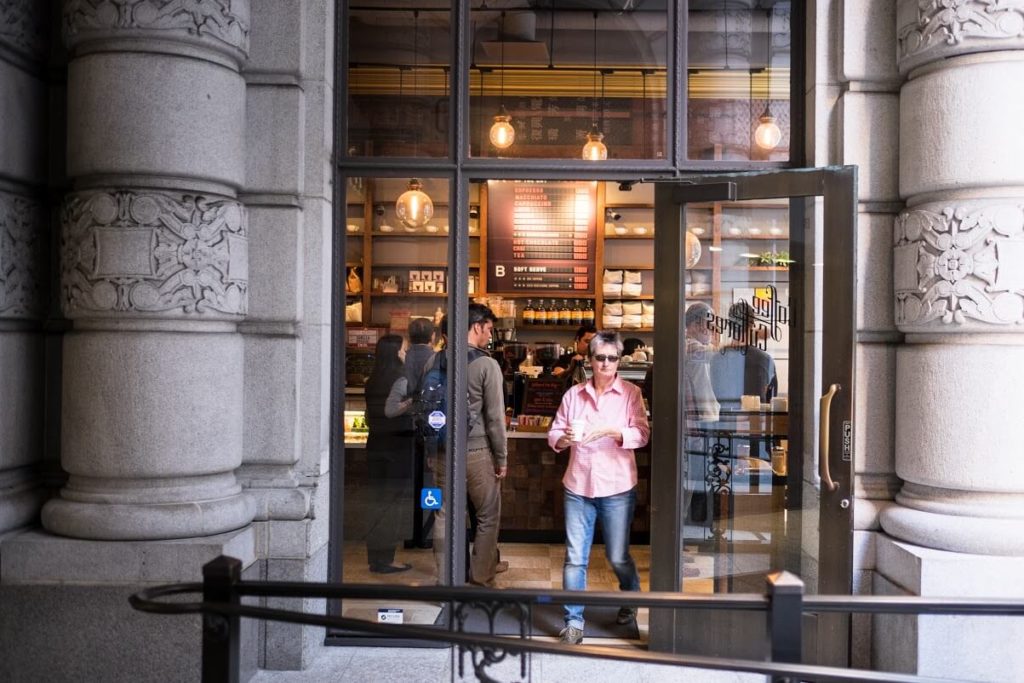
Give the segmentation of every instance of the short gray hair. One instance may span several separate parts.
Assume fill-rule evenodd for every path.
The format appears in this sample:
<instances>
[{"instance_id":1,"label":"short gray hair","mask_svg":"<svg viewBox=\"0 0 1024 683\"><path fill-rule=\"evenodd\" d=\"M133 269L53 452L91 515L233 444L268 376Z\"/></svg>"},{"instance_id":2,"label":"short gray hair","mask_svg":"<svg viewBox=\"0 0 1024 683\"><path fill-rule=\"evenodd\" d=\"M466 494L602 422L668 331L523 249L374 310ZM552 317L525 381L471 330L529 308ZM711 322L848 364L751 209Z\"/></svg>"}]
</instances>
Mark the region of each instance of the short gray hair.
<instances>
[{"instance_id":1,"label":"short gray hair","mask_svg":"<svg viewBox=\"0 0 1024 683\"><path fill-rule=\"evenodd\" d=\"M616 353L621 356L623 352L624 346L621 338L617 331L605 330L601 330L592 338L589 344L589 351L591 356L595 353L599 345L614 345L616 349Z\"/></svg>"}]
</instances>

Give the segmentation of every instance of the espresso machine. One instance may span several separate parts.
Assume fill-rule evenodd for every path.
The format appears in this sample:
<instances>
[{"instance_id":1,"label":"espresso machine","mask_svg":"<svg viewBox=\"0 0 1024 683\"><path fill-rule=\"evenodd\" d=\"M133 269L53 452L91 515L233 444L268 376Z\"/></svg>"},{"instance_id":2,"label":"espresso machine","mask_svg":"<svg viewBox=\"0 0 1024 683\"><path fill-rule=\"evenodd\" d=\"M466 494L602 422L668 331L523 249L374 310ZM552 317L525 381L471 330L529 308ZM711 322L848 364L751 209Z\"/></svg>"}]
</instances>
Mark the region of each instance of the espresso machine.
<instances>
[{"instance_id":1,"label":"espresso machine","mask_svg":"<svg viewBox=\"0 0 1024 683\"><path fill-rule=\"evenodd\" d=\"M534 353L534 363L544 369L542 374L546 375L550 374L555 364L562 354L562 347L558 344L552 341L540 341L535 344Z\"/></svg>"},{"instance_id":2,"label":"espresso machine","mask_svg":"<svg viewBox=\"0 0 1024 683\"><path fill-rule=\"evenodd\" d=\"M517 393L515 389L515 385L521 364L526 360L529 349L525 342L507 341L502 343L499 363L503 372L506 400L506 406L511 406L515 409L519 406L515 406Z\"/></svg>"}]
</instances>

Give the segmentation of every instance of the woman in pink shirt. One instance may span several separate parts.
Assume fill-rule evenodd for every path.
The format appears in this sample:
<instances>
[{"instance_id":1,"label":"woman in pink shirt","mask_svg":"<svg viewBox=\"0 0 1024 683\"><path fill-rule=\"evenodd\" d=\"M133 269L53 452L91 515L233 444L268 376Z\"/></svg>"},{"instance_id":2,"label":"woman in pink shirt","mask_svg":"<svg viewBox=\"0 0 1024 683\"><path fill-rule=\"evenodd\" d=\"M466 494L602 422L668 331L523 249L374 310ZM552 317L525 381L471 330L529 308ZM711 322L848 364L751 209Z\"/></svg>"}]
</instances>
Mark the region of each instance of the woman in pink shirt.
<instances>
[{"instance_id":1,"label":"woman in pink shirt","mask_svg":"<svg viewBox=\"0 0 1024 683\"><path fill-rule=\"evenodd\" d=\"M569 464L563 478L567 549L563 572L563 589L568 590L586 590L587 570L596 520L601 521L607 558L619 580L621 590L636 591L640 590L639 576L629 550L629 533L634 511L637 474L634 451L648 442L650 430L639 387L620 378L617 372L624 345L616 332L601 331L590 341L590 356L593 375L591 381L571 387L565 394L548 435L548 443L557 452L571 446ZM584 624L582 605L565 605L565 627L560 634L560 642L572 644L582 643ZM635 619L636 608L622 607L617 616L618 623L625 624Z\"/></svg>"}]
</instances>

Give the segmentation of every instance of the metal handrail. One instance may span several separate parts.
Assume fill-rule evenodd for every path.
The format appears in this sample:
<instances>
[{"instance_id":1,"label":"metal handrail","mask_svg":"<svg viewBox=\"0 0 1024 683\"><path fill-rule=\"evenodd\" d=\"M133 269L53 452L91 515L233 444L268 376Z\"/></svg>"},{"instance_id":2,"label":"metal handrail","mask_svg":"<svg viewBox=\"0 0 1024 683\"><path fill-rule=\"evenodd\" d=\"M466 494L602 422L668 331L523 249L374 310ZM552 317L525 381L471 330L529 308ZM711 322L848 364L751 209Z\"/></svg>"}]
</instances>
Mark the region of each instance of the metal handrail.
<instances>
[{"instance_id":1,"label":"metal handrail","mask_svg":"<svg viewBox=\"0 0 1024 683\"><path fill-rule=\"evenodd\" d=\"M157 614L203 614L203 681L238 681L239 672L240 617L262 619L458 645L461 654L471 653L476 676L482 681L492 681L485 669L512 654L520 654L522 675L526 676L526 654L533 652L764 674L776 680L925 682L954 680L878 671L800 664L801 622L803 612L840 612L918 614L1024 615L1024 600L937 598L909 596L804 596L801 579L784 571L768 576L768 594L689 595L665 592L588 592L510 589L497 590L466 586L453 587L249 581L240 581L241 561L221 555L203 567L204 581L151 587L128 598L134 609ZM534 605L573 604L659 608L763 611L767 613L772 661L652 652L601 646L567 645L425 626L379 623L345 617L243 605L242 597L349 599L395 599L490 607L492 612L504 606L518 606L526 616ZM190 593L203 593L202 602L168 602L160 599Z\"/></svg>"}]
</instances>

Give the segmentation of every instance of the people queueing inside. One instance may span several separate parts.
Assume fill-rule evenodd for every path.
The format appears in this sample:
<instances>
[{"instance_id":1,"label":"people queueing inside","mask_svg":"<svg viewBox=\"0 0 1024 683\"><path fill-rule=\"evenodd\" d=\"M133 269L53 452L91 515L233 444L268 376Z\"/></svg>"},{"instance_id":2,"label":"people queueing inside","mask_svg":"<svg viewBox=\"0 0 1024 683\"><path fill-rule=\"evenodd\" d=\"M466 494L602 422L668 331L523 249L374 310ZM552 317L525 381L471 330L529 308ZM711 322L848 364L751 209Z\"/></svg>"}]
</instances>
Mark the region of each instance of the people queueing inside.
<instances>
[{"instance_id":1,"label":"people queueing inside","mask_svg":"<svg viewBox=\"0 0 1024 683\"><path fill-rule=\"evenodd\" d=\"M623 344L617 332L599 332L591 339L589 347L593 376L587 382L570 387L564 395L548 435L548 444L558 453L570 447L570 459L563 479L566 534L566 557L563 569L563 587L567 590L586 590L587 570L596 521L601 521L606 555L623 591L640 591L639 575L629 549L629 536L636 500L637 470L634 450L648 443L650 430L640 388L618 376L618 365L623 352ZM562 643L577 644L582 642L585 626L583 605L565 605L564 626L559 635ZM636 608L621 607L615 620L622 625L635 621Z\"/></svg>"},{"instance_id":2,"label":"people queueing inside","mask_svg":"<svg viewBox=\"0 0 1024 683\"><path fill-rule=\"evenodd\" d=\"M710 366L710 376L713 391L722 408L734 411L741 410L741 395L758 395L760 402L769 402L778 392L778 381L774 359L767 351L758 347L765 342L765 331L757 331L757 319L750 304L741 300L732 305L729 310L729 343L721 346L718 353L713 355Z\"/></svg>"},{"instance_id":3,"label":"people queueing inside","mask_svg":"<svg viewBox=\"0 0 1024 683\"><path fill-rule=\"evenodd\" d=\"M388 417L385 413L385 403L393 385L403 377L406 369L400 356L403 340L400 335L385 335L377 341L374 366L365 385L366 415L368 434L366 449L371 500L374 510L366 537L368 566L371 573L388 574L406 571L412 567L409 563L394 563L397 547L403 535L409 510L408 499L412 495L411 482L413 459L413 441L412 420L406 415Z\"/></svg>"}]
</instances>

